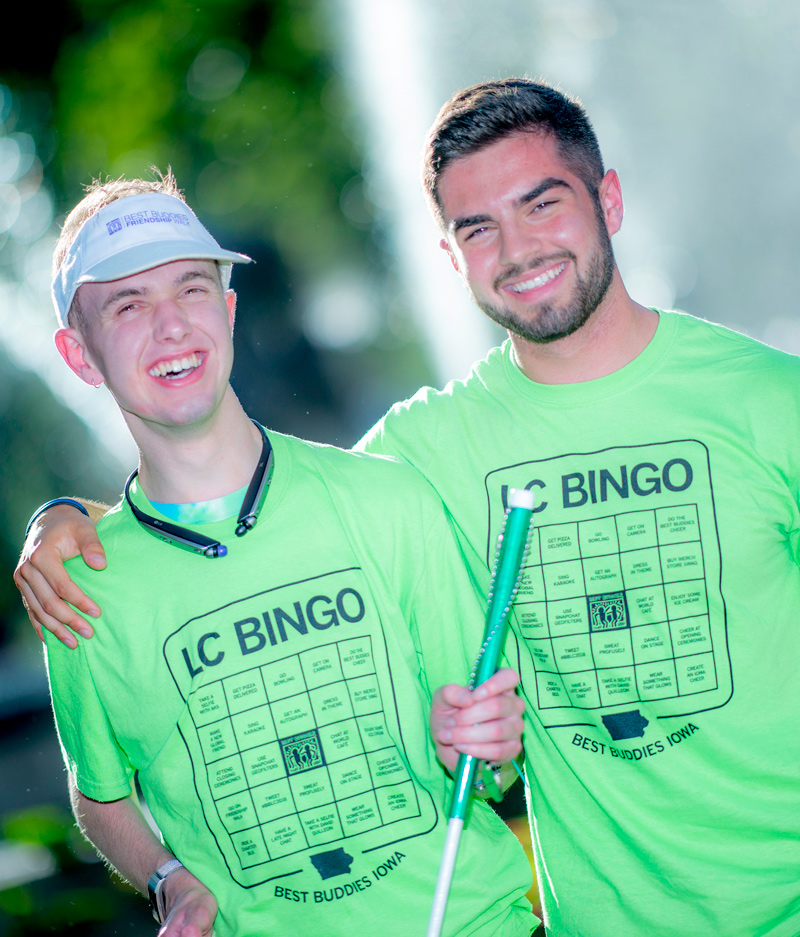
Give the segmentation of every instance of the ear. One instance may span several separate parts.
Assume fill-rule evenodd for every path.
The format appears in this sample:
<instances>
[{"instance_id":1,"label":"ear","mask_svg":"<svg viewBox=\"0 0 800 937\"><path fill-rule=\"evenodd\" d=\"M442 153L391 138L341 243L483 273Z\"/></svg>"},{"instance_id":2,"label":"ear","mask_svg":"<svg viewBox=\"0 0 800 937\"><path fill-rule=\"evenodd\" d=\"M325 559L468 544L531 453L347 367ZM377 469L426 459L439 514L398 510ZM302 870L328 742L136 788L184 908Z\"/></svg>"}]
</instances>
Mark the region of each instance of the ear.
<instances>
[{"instance_id":1,"label":"ear","mask_svg":"<svg viewBox=\"0 0 800 937\"><path fill-rule=\"evenodd\" d=\"M460 274L458 263L452 248L449 242L446 238L442 238L439 243L440 248L446 252L456 272Z\"/></svg>"},{"instance_id":2,"label":"ear","mask_svg":"<svg viewBox=\"0 0 800 937\"><path fill-rule=\"evenodd\" d=\"M233 333L236 305L236 294L233 290L229 289L225 291L225 299L228 310L228 316L231 333Z\"/></svg>"},{"instance_id":3,"label":"ear","mask_svg":"<svg viewBox=\"0 0 800 937\"><path fill-rule=\"evenodd\" d=\"M605 175L599 187L599 197L608 232L611 237L621 229L624 211L620 180L615 170L608 170Z\"/></svg>"},{"instance_id":4,"label":"ear","mask_svg":"<svg viewBox=\"0 0 800 937\"><path fill-rule=\"evenodd\" d=\"M55 334L54 338L56 346L61 356L73 372L86 383L96 387L104 382L104 376L90 360L87 354L85 340L79 331L70 328L68 329L59 329Z\"/></svg>"}]
</instances>

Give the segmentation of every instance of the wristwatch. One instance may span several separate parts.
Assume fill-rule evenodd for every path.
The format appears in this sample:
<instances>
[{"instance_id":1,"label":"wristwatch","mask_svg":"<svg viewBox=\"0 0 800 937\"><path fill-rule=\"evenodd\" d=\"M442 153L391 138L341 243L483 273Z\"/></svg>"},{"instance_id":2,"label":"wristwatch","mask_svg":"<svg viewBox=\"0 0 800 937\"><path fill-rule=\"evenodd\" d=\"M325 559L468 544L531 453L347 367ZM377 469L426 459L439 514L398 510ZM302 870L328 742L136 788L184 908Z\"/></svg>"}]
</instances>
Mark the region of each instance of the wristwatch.
<instances>
[{"instance_id":1,"label":"wristwatch","mask_svg":"<svg viewBox=\"0 0 800 937\"><path fill-rule=\"evenodd\" d=\"M166 911L163 890L164 882L174 872L184 867L180 861L173 858L160 866L148 879L148 890L150 909L156 921L161 924L165 922Z\"/></svg>"}]
</instances>

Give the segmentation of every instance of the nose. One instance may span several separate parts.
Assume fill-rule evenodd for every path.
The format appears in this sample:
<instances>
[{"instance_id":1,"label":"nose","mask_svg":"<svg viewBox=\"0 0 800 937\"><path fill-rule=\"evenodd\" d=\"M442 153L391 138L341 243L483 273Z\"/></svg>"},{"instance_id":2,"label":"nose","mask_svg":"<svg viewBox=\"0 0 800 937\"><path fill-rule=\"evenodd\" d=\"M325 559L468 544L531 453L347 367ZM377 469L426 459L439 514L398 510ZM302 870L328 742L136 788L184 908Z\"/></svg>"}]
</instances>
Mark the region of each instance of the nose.
<instances>
[{"instance_id":1,"label":"nose","mask_svg":"<svg viewBox=\"0 0 800 937\"><path fill-rule=\"evenodd\" d=\"M541 253L542 243L540 238L532 226L523 224L515 219L503 225L501 230L500 263L504 266L524 266L526 259Z\"/></svg>"},{"instance_id":2,"label":"nose","mask_svg":"<svg viewBox=\"0 0 800 937\"><path fill-rule=\"evenodd\" d=\"M191 331L191 323L185 311L180 304L170 299L162 299L155 307L154 337L159 341L181 342Z\"/></svg>"}]
</instances>

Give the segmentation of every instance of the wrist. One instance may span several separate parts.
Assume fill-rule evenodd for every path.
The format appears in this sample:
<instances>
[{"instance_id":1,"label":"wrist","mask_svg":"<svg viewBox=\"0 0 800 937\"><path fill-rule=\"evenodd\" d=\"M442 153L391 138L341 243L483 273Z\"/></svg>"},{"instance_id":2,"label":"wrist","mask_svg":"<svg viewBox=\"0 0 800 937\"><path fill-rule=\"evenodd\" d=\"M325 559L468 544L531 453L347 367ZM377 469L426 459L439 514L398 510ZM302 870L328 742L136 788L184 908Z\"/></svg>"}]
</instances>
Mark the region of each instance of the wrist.
<instances>
[{"instance_id":1,"label":"wrist","mask_svg":"<svg viewBox=\"0 0 800 937\"><path fill-rule=\"evenodd\" d=\"M163 924L167 914L167 904L165 890L168 881L175 873L185 868L179 860L172 858L158 867L149 878L147 885L151 912L158 923Z\"/></svg>"},{"instance_id":2,"label":"wrist","mask_svg":"<svg viewBox=\"0 0 800 937\"><path fill-rule=\"evenodd\" d=\"M47 510L58 505L68 505L79 510L88 517L90 516L88 511L85 506L75 499L66 497L62 497L49 501L37 508L31 517L26 528L25 537L27 537L35 521Z\"/></svg>"}]
</instances>

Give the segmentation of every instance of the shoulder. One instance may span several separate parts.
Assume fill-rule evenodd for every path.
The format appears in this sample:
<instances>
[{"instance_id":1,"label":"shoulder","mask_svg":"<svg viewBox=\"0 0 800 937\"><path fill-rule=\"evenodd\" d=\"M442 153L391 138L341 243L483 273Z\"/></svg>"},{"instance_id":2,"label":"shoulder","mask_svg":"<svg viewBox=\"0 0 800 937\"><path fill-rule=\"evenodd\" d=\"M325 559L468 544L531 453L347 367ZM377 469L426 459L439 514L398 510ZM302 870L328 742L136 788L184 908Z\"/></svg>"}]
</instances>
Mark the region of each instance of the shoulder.
<instances>
[{"instance_id":1,"label":"shoulder","mask_svg":"<svg viewBox=\"0 0 800 937\"><path fill-rule=\"evenodd\" d=\"M392 501L401 496L413 496L424 499L436 498L430 486L417 470L391 456L344 449L331 445L313 442L286 435L270 433L270 439L274 441L278 457L281 450L290 455L292 462L292 478L296 481L302 472L311 473L319 477L329 490L336 490L348 497L355 496L363 502L367 496L391 495Z\"/></svg>"},{"instance_id":2,"label":"shoulder","mask_svg":"<svg viewBox=\"0 0 800 937\"><path fill-rule=\"evenodd\" d=\"M104 514L97 523L96 528L107 554L115 548L117 544L133 533L137 532L137 525L129 511L125 509L124 497ZM84 566L80 557L76 557L64 563L67 568L78 568Z\"/></svg>"},{"instance_id":3,"label":"shoulder","mask_svg":"<svg viewBox=\"0 0 800 937\"><path fill-rule=\"evenodd\" d=\"M412 396L393 405L389 410L365 435L356 445L356 449L371 452L395 454L402 457L423 438L428 446L435 447L441 435L449 435L450 428L466 413L474 421L478 404L501 386L511 346L507 343L492 349L484 359L475 363L466 379L452 380L440 389L427 386L420 389Z\"/></svg>"},{"instance_id":4,"label":"shoulder","mask_svg":"<svg viewBox=\"0 0 800 937\"><path fill-rule=\"evenodd\" d=\"M723 366L732 361L751 367L786 369L793 371L800 369L800 360L798 356L771 346L755 338L724 325L681 312L664 313L677 318L679 340L685 348L694 348L699 355L712 359L708 363L716 362Z\"/></svg>"},{"instance_id":5,"label":"shoulder","mask_svg":"<svg viewBox=\"0 0 800 937\"><path fill-rule=\"evenodd\" d=\"M126 504L123 496L98 522L97 527L98 533L107 551L125 542L128 538L139 534L139 526Z\"/></svg>"},{"instance_id":6,"label":"shoulder","mask_svg":"<svg viewBox=\"0 0 800 937\"><path fill-rule=\"evenodd\" d=\"M730 393L742 392L747 395L738 403L752 405L762 401L775 405L776 399L800 400L797 390L800 377L800 358L726 326L682 313L670 313L678 317L677 330L680 368L699 377L701 373L716 383L719 389L727 388Z\"/></svg>"},{"instance_id":7,"label":"shoulder","mask_svg":"<svg viewBox=\"0 0 800 937\"><path fill-rule=\"evenodd\" d=\"M152 535L143 531L122 498L97 522L97 532L106 554L107 566L101 570L95 570L88 566L79 555L67 561L64 565L72 579L102 605L104 601L125 583L133 582L133 569L140 573L142 565L150 555L148 548L151 544Z\"/></svg>"}]
</instances>

